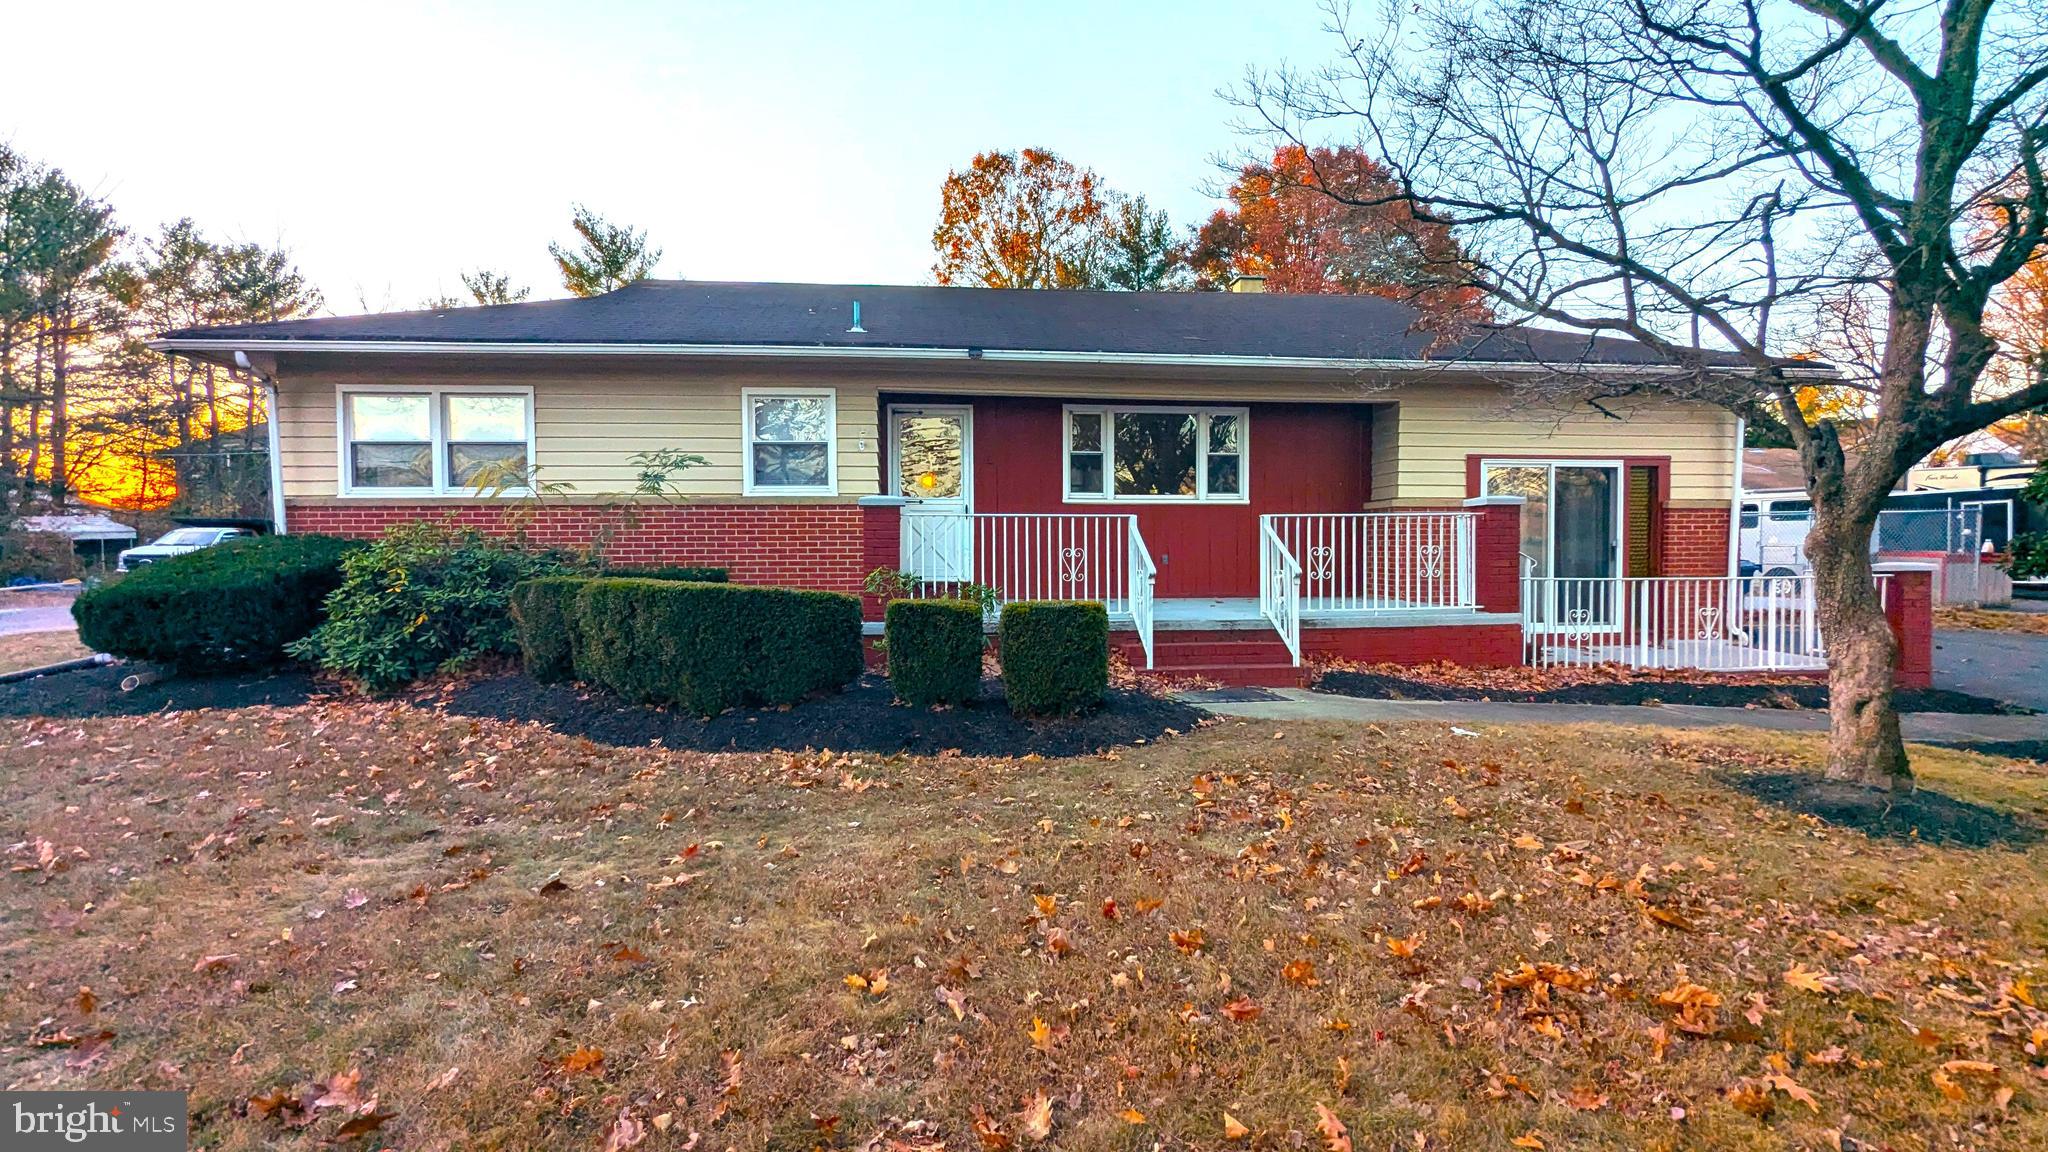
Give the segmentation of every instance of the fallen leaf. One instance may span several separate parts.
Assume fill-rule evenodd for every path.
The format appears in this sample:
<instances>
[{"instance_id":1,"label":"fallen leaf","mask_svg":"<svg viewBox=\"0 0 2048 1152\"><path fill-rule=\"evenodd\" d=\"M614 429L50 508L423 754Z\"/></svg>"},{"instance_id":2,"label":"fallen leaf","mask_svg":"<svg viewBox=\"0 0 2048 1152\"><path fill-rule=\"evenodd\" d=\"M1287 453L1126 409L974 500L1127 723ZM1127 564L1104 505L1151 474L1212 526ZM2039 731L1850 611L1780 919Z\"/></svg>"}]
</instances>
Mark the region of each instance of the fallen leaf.
<instances>
[{"instance_id":1,"label":"fallen leaf","mask_svg":"<svg viewBox=\"0 0 2048 1152\"><path fill-rule=\"evenodd\" d=\"M1049 1136L1052 1125L1052 1100L1040 1089L1026 1100L1024 1109L1018 1114L1023 1133L1034 1141L1043 1141Z\"/></svg>"},{"instance_id":2,"label":"fallen leaf","mask_svg":"<svg viewBox=\"0 0 2048 1152\"><path fill-rule=\"evenodd\" d=\"M1795 961L1781 976L1782 981L1788 986L1807 991L1823 994L1833 994L1840 990L1838 979L1822 970L1808 968Z\"/></svg>"},{"instance_id":3,"label":"fallen leaf","mask_svg":"<svg viewBox=\"0 0 2048 1152\"><path fill-rule=\"evenodd\" d=\"M1323 1139L1326 1152L1353 1152L1353 1146L1346 1127L1336 1115L1325 1105L1317 1103L1315 1107L1318 1119L1317 1130Z\"/></svg>"},{"instance_id":4,"label":"fallen leaf","mask_svg":"<svg viewBox=\"0 0 2048 1152\"><path fill-rule=\"evenodd\" d=\"M396 1115L395 1111L373 1111L366 1114L358 1116L342 1124L334 1133L334 1140L347 1140L373 1132L382 1127L384 1123Z\"/></svg>"},{"instance_id":5,"label":"fallen leaf","mask_svg":"<svg viewBox=\"0 0 2048 1152\"><path fill-rule=\"evenodd\" d=\"M1233 1116L1225 1110L1222 1114L1222 1121L1224 1137L1228 1140L1234 1141L1241 1140L1250 1135L1250 1130Z\"/></svg>"},{"instance_id":6,"label":"fallen leaf","mask_svg":"<svg viewBox=\"0 0 2048 1152\"><path fill-rule=\"evenodd\" d=\"M1236 1022L1243 1023L1255 1020L1263 1011L1262 1007L1253 1002L1249 997L1242 996L1237 999L1223 1005L1219 1010L1226 1016Z\"/></svg>"}]
</instances>

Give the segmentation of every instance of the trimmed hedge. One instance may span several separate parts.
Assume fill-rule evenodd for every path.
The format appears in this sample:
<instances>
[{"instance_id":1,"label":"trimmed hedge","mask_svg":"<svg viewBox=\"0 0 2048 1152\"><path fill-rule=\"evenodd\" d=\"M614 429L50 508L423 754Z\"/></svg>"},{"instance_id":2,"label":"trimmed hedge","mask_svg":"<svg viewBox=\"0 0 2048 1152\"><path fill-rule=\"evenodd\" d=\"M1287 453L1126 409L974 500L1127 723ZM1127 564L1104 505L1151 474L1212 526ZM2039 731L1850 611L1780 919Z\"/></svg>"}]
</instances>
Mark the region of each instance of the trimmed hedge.
<instances>
[{"instance_id":1,"label":"trimmed hedge","mask_svg":"<svg viewBox=\"0 0 2048 1152\"><path fill-rule=\"evenodd\" d=\"M1100 705L1106 694L1108 683L1108 615L1100 602L1066 601L1019 601L1002 606L998 632L1004 688L1012 711L1024 715L1052 715L1082 712Z\"/></svg>"},{"instance_id":2,"label":"trimmed hedge","mask_svg":"<svg viewBox=\"0 0 2048 1152\"><path fill-rule=\"evenodd\" d=\"M589 576L549 576L520 582L511 591L510 608L526 673L537 682L556 682L571 679L574 673L573 652L575 600Z\"/></svg>"},{"instance_id":3,"label":"trimmed hedge","mask_svg":"<svg viewBox=\"0 0 2048 1152\"><path fill-rule=\"evenodd\" d=\"M985 621L979 604L964 600L950 599L913 600L899 599L888 602L885 612L885 633L889 680L898 698L915 707L926 707L935 704L961 704L973 700L979 693Z\"/></svg>"},{"instance_id":4,"label":"trimmed hedge","mask_svg":"<svg viewBox=\"0 0 2048 1152\"><path fill-rule=\"evenodd\" d=\"M671 704L707 716L745 704L791 704L814 692L841 687L857 679L863 670L859 599L835 593L634 578L597 578L585 582L574 605L573 662L577 678L598 683L631 702Z\"/></svg>"},{"instance_id":5,"label":"trimmed hedge","mask_svg":"<svg viewBox=\"0 0 2048 1152\"><path fill-rule=\"evenodd\" d=\"M73 606L81 641L97 651L169 665L183 672L208 672L282 663L287 646L311 633L321 621L323 601L342 583L342 561L359 543L319 535L287 535L236 540L146 565L116 581L85 591Z\"/></svg>"},{"instance_id":6,"label":"trimmed hedge","mask_svg":"<svg viewBox=\"0 0 2048 1152\"><path fill-rule=\"evenodd\" d=\"M606 577L655 579L672 581L722 583L728 581L728 569L720 567L670 566L628 567L606 567L601 574Z\"/></svg>"}]
</instances>

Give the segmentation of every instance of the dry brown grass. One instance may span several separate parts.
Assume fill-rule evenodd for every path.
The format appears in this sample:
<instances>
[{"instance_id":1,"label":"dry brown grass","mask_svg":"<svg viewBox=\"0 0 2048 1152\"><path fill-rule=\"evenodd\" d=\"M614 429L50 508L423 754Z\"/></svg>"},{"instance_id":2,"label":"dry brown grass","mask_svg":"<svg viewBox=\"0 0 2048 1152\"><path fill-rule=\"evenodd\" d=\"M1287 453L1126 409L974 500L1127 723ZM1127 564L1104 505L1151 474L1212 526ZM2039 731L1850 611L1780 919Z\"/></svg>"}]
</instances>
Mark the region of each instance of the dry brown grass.
<instances>
[{"instance_id":1,"label":"dry brown grass","mask_svg":"<svg viewBox=\"0 0 2048 1152\"><path fill-rule=\"evenodd\" d=\"M0 899L0 1081L11 1087L140 1086L191 1090L197 1146L314 1148L352 1119L392 1148L649 1148L1031 1148L1042 1122L1058 1148L1319 1147L1319 1104L1361 1149L2048 1147L2047 1017L2032 1007L2048 934L2048 847L1964 849L1868 838L1760 804L1720 782L1726 765L1800 766L1817 750L1804 736L1525 728L1465 739L1439 728L1229 723L1112 757L1054 761L702 755L596 746L537 729L361 704L10 725L0 745L0 843L12 844ZM1927 786L2032 818L2048 810L2048 775L1970 754L1924 752Z\"/></svg>"},{"instance_id":2,"label":"dry brown grass","mask_svg":"<svg viewBox=\"0 0 2048 1152\"><path fill-rule=\"evenodd\" d=\"M1949 607L1938 607L1933 611L1936 628L1989 630L2048 636L2048 613Z\"/></svg>"},{"instance_id":3,"label":"dry brown grass","mask_svg":"<svg viewBox=\"0 0 2048 1152\"><path fill-rule=\"evenodd\" d=\"M0 673L29 669L92 655L91 650L79 643L76 631L63 630L0 635Z\"/></svg>"}]
</instances>

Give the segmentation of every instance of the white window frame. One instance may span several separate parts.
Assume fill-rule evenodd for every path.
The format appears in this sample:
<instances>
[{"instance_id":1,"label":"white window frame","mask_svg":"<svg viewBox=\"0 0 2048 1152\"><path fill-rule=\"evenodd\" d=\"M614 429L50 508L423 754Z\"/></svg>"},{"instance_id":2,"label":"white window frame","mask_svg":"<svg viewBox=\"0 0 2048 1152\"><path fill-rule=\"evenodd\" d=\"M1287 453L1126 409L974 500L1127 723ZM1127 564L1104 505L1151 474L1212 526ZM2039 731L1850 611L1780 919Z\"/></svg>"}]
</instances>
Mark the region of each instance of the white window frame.
<instances>
[{"instance_id":1,"label":"white window frame","mask_svg":"<svg viewBox=\"0 0 2048 1152\"><path fill-rule=\"evenodd\" d=\"M449 483L446 397L457 395L516 396L524 399L526 460L530 471L535 461L535 415L534 392L532 386L468 385L403 386L399 385L344 385L337 388L336 405L338 496L358 498L456 497L463 498L526 497L532 493L524 486L510 486L482 492L471 486L454 486ZM429 399L429 444L431 452L433 485L426 487L358 487L353 482L352 432L349 399L354 395L424 397Z\"/></svg>"},{"instance_id":2,"label":"white window frame","mask_svg":"<svg viewBox=\"0 0 2048 1152\"><path fill-rule=\"evenodd\" d=\"M752 387L740 389L742 494L747 497L838 496L839 475L837 458L839 433L836 405L836 387ZM822 485L793 486L756 484L754 474L754 447L756 443L752 415L755 399L825 398L828 418L826 443L827 459L826 483Z\"/></svg>"},{"instance_id":3,"label":"white window frame","mask_svg":"<svg viewBox=\"0 0 2048 1152\"><path fill-rule=\"evenodd\" d=\"M1250 504L1251 471L1249 409L1245 406L1150 404L1093 404L1080 403L1062 405L1062 447L1058 470L1064 504ZM1196 494L1192 496L1174 495L1116 495L1114 419L1118 413L1152 413L1191 414L1197 416ZM1103 488L1100 494L1076 493L1071 490L1072 416L1077 413L1101 415L1102 421ZM1209 426L1213 416L1231 416L1237 420L1239 429L1239 493L1212 496L1208 489Z\"/></svg>"}]
</instances>

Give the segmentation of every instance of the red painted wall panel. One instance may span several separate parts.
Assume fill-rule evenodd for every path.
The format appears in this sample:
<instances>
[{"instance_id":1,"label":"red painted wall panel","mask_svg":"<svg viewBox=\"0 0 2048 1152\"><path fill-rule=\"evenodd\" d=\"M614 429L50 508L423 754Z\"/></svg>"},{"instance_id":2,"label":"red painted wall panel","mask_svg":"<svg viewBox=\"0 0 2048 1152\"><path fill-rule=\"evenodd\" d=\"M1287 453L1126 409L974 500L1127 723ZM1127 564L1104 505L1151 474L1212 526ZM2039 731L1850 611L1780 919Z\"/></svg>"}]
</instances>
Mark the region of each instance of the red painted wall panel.
<instances>
[{"instance_id":1,"label":"red painted wall panel","mask_svg":"<svg viewBox=\"0 0 2048 1152\"><path fill-rule=\"evenodd\" d=\"M1063 503L1063 403L1058 399L975 397L974 410L974 506L978 512L1134 512L1160 573L1155 593L1162 597L1247 596L1257 595L1258 517L1262 513L1359 511L1369 498L1369 409L1362 405L1258 404L1249 405L1249 504L1195 504ZM884 402L960 402L961 398L884 397Z\"/></svg>"}]
</instances>

